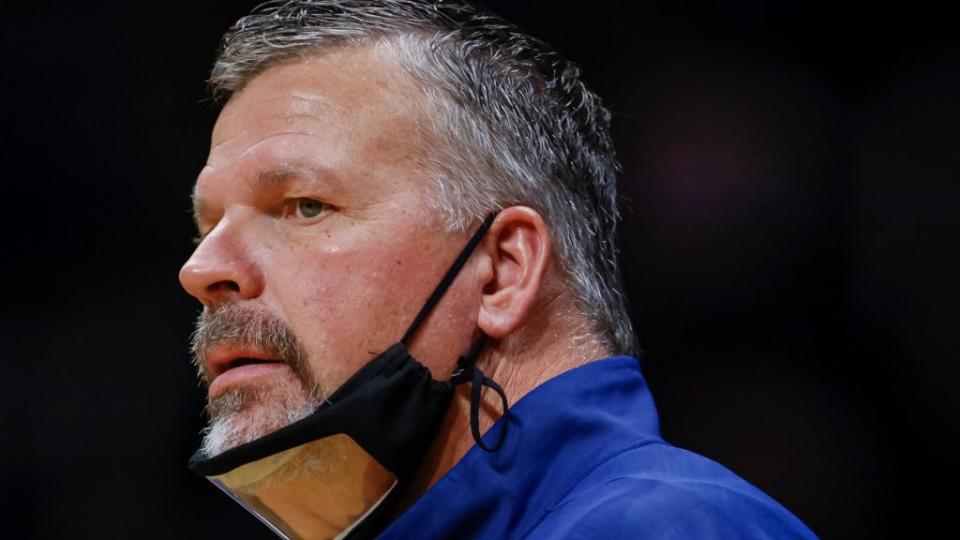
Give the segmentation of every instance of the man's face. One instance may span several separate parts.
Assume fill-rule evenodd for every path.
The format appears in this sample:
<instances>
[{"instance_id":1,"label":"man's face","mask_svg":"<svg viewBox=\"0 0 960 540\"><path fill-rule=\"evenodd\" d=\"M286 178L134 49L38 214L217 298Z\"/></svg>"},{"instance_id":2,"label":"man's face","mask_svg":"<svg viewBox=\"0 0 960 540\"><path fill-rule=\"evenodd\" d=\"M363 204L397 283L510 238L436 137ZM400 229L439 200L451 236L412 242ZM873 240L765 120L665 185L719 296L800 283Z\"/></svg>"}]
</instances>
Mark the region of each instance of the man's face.
<instances>
[{"instance_id":1,"label":"man's face","mask_svg":"<svg viewBox=\"0 0 960 540\"><path fill-rule=\"evenodd\" d=\"M262 436L307 413L363 365L398 339L467 238L444 231L426 201L425 154L412 92L395 67L366 47L326 52L303 61L275 67L255 78L227 103L214 128L210 156L195 185L197 221L203 239L179 275L185 289L203 303L205 311L198 330L196 355L209 385L210 405L222 426L229 425L215 451ZM413 352L439 376L450 373L455 357L467 348L476 322L476 294L454 286L417 340Z\"/></svg>"}]
</instances>

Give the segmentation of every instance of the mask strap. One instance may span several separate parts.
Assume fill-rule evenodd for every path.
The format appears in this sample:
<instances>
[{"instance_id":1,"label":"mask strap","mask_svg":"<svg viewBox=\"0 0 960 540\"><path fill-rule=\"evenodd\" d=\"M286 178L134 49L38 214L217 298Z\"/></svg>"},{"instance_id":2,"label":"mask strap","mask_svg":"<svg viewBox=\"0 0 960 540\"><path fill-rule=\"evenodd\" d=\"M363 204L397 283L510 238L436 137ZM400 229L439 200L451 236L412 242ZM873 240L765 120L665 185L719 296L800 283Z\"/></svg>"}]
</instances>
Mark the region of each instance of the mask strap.
<instances>
[{"instance_id":1,"label":"mask strap","mask_svg":"<svg viewBox=\"0 0 960 540\"><path fill-rule=\"evenodd\" d=\"M468 354L458 359L458 368L452 375L450 380L452 384L457 385L467 382L471 382L470 422L472 434L477 445L485 451L490 452L498 450L503 444L505 440L509 423L505 420L497 442L493 447L489 447L482 441L479 426L479 412L482 387L486 386L496 391L501 399L504 417L509 413L509 406L507 397L503 389L494 381L488 377L475 365L481 351L486 342L486 336L482 335L474 344Z\"/></svg>"},{"instance_id":2,"label":"mask strap","mask_svg":"<svg viewBox=\"0 0 960 540\"><path fill-rule=\"evenodd\" d=\"M417 315L402 337L401 342L406 346L423 321L437 304L465 264L491 225L497 213L493 212L486 217L484 221L468 242Z\"/></svg>"},{"instance_id":3,"label":"mask strap","mask_svg":"<svg viewBox=\"0 0 960 540\"><path fill-rule=\"evenodd\" d=\"M497 443L494 447L488 447L482 441L479 426L479 411L482 387L486 386L497 392L502 402L504 415L508 414L508 402L505 392L496 382L485 376L481 370L475 366L477 360L486 342L486 336L482 335L473 345L468 354L458 359L458 368L451 377L450 382L455 385L470 382L472 386L470 412L471 431L477 445L487 452L491 452L500 448L504 442L508 425L505 421ZM468 242L444 276L403 336L401 342L406 346L424 320L438 303L480 242L493 222L497 212L491 212Z\"/></svg>"}]
</instances>

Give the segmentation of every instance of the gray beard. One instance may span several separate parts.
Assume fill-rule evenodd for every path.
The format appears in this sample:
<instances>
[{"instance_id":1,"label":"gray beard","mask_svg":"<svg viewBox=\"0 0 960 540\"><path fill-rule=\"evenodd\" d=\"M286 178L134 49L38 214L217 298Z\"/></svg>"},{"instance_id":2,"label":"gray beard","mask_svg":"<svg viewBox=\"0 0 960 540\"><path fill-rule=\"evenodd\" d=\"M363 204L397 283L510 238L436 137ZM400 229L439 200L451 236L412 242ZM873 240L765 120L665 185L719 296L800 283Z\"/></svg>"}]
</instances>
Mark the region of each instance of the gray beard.
<instances>
[{"instance_id":1,"label":"gray beard","mask_svg":"<svg viewBox=\"0 0 960 540\"><path fill-rule=\"evenodd\" d=\"M209 401L207 407L209 422L203 433L201 449L207 456L213 456L271 433L307 416L316 410L325 399L326 394L311 369L306 355L292 331L284 322L267 311L236 303L226 303L201 313L196 322L196 328L191 340L191 350L194 363L202 380L208 385L203 368L206 355L213 346L225 343L254 347L285 363L293 371L296 381L289 380L227 390Z\"/></svg>"},{"instance_id":2,"label":"gray beard","mask_svg":"<svg viewBox=\"0 0 960 540\"><path fill-rule=\"evenodd\" d=\"M301 388L280 387L273 385L265 387L246 387L231 389L213 399L208 403L207 410L209 421L204 431L200 450L209 458L227 450L247 443L280 429L312 414L324 400L314 392L307 393Z\"/></svg>"}]
</instances>

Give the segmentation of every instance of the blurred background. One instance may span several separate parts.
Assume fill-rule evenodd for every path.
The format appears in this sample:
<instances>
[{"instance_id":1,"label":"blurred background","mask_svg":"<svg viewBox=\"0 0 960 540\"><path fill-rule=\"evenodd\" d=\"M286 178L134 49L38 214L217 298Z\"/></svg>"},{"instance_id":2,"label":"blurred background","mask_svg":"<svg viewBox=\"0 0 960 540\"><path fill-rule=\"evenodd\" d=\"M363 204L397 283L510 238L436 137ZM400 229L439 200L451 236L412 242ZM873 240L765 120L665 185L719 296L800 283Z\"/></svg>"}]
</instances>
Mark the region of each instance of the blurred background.
<instances>
[{"instance_id":1,"label":"blurred background","mask_svg":"<svg viewBox=\"0 0 960 540\"><path fill-rule=\"evenodd\" d=\"M917 1L896 9L868 3L490 1L484 3L578 61L615 116L615 137L624 167L621 183L625 211L620 241L626 283L645 356L643 363L669 441L711 457L769 493L825 538L925 537L954 520L955 490L960 450L960 318L957 314L960 234L960 45L957 9ZM204 81L222 32L257 2L219 0L160 4L17 2L3 8L4 135L2 143L4 262L0 336L0 535L11 538L271 538L267 530L184 466L199 441L203 396L188 362L187 341L198 307L179 287L176 272L192 251L188 193L204 160L217 108L208 100Z\"/></svg>"}]
</instances>

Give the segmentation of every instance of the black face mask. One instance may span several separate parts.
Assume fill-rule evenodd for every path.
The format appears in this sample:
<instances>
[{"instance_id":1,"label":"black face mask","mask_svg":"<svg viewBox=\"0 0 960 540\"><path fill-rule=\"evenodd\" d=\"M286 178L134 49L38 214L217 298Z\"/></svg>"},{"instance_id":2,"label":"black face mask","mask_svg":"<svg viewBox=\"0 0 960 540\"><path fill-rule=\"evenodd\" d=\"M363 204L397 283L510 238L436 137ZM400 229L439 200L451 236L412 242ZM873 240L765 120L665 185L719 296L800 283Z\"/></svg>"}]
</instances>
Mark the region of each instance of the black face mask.
<instances>
[{"instance_id":1,"label":"black face mask","mask_svg":"<svg viewBox=\"0 0 960 540\"><path fill-rule=\"evenodd\" d=\"M403 491L410 485L448 410L455 384L472 383L470 418L472 436L482 449L492 451L502 446L506 433L506 423L495 446L487 447L480 438L479 409L482 386L493 388L501 398L505 415L508 405L504 390L474 366L485 342L478 339L467 355L459 357L458 368L449 381L435 381L428 370L409 353L406 345L453 281L491 225L495 215L490 215L473 235L401 339L354 374L310 416L256 440L211 457L197 451L188 464L191 470L208 478L283 538L371 538L380 533Z\"/></svg>"}]
</instances>

